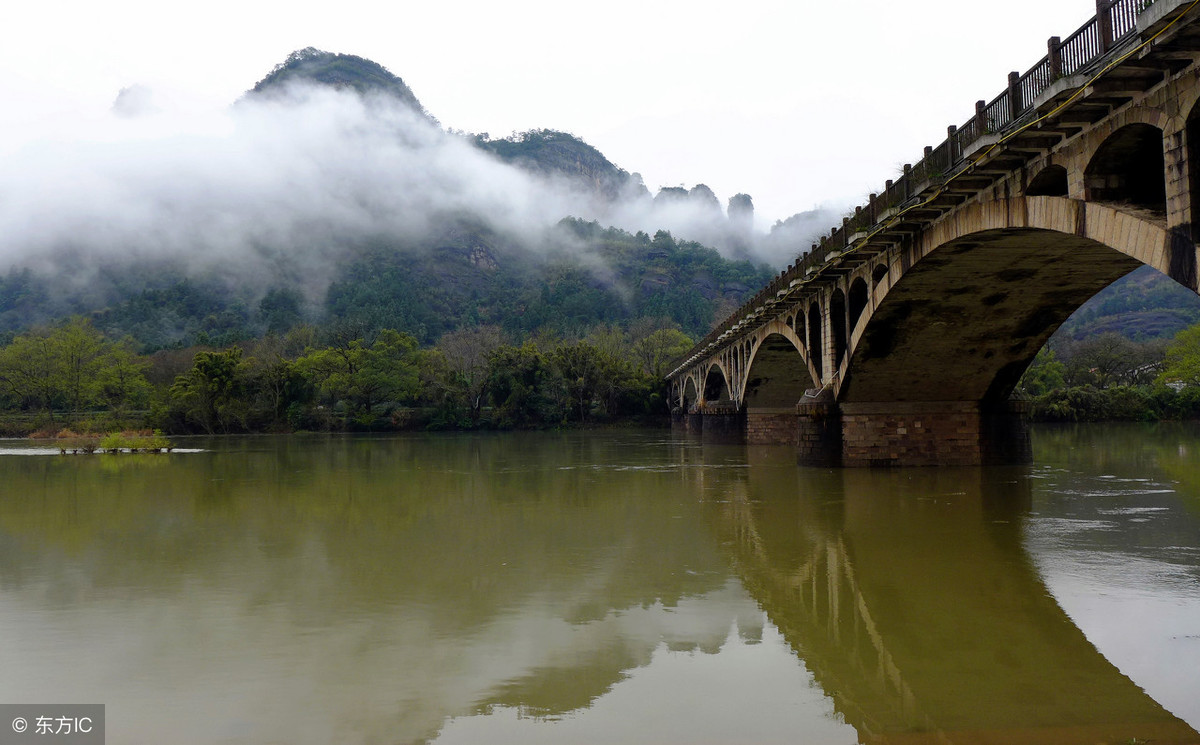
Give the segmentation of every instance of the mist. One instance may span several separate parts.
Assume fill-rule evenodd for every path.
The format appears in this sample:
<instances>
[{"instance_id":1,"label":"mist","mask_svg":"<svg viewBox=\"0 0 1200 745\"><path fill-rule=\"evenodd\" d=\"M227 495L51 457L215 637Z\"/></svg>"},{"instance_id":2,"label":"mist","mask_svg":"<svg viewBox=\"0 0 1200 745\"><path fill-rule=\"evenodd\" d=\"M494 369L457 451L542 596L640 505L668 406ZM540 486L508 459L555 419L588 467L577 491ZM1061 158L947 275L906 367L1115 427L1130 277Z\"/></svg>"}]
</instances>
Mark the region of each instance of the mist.
<instances>
[{"instance_id":1,"label":"mist","mask_svg":"<svg viewBox=\"0 0 1200 745\"><path fill-rule=\"evenodd\" d=\"M469 137L447 132L429 117L393 99L326 87L299 85L271 98L246 97L217 112L182 111L140 85L123 90L105 114L32 139L0 158L0 272L22 267L85 289L120 265L161 266L247 288L283 284L299 288L315 301L347 252L364 243L386 241L411 248L423 246L450 219L467 219L485 224L512 245L533 252L572 250L587 261L588 247L573 244L553 226L569 215L632 231L665 231L715 247L727 256L766 262L777 268L794 260L812 237L833 223L833 214L818 210L807 219L766 234L755 230L752 220L730 218L706 186L698 199L654 199L643 189L632 189L613 200L575 179L535 174L505 163L475 146Z\"/></svg>"}]
</instances>

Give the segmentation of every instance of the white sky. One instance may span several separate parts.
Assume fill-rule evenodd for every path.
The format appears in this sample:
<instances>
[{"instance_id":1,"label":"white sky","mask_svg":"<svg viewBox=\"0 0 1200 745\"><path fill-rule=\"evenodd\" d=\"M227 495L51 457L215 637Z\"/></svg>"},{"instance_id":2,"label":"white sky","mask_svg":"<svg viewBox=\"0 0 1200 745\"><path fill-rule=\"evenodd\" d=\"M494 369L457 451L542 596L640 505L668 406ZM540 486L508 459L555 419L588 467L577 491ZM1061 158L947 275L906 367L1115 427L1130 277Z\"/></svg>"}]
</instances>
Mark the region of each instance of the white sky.
<instances>
[{"instance_id":1,"label":"white sky","mask_svg":"<svg viewBox=\"0 0 1200 745\"><path fill-rule=\"evenodd\" d=\"M402 78L443 126L498 136L538 127L568 130L595 146L620 167L641 173L650 188L707 183L723 202L739 190L753 195L761 227L819 204L840 208L860 201L945 136L946 125L969 119L975 100L999 94L1010 70L1025 71L1043 55L1048 36L1069 34L1094 13L1093 0L857 0L744 0L718 3L701 0L614 0L583 4L557 0L378 2L214 0L194 4L155 0L39 0L7 3L0 17L0 153L29 139L104 116L120 88L139 83L182 106L213 109L231 102L295 49L309 46L371 58Z\"/></svg>"}]
</instances>

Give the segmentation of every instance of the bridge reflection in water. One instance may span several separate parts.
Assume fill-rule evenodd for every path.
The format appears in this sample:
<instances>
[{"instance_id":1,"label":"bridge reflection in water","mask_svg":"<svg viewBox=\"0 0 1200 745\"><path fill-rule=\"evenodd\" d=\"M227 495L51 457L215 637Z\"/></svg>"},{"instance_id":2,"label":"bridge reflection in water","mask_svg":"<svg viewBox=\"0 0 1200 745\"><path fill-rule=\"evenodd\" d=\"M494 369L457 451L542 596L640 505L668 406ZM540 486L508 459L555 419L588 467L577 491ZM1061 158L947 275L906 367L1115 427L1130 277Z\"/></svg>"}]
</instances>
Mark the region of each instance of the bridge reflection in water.
<instances>
[{"instance_id":1,"label":"bridge reflection in water","mask_svg":"<svg viewBox=\"0 0 1200 745\"><path fill-rule=\"evenodd\" d=\"M1098 743L1198 743L1200 734L1162 707L1104 658L1055 602L1022 546L1022 532L1031 498L1028 472L1015 466L1009 479L995 469L944 469L896 472L796 469L774 449L753 450L744 481L720 489L731 497L719 503L718 525L744 583L864 743L1009 743L1025 745L1094 745Z\"/></svg>"}]
</instances>

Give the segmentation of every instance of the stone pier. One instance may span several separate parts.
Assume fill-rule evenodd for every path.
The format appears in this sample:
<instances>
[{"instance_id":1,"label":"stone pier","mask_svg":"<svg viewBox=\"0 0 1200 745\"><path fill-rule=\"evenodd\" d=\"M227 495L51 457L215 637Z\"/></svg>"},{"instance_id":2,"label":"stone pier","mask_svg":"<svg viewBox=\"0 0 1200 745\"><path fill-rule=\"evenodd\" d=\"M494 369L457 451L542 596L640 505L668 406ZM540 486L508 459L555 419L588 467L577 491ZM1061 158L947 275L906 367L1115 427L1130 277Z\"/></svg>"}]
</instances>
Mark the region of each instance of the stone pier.
<instances>
[{"instance_id":1,"label":"stone pier","mask_svg":"<svg viewBox=\"0 0 1200 745\"><path fill-rule=\"evenodd\" d=\"M958 465L969 466L1028 462L1031 458L1030 441L1027 422L1021 405L1014 403L990 410L970 402L841 403L842 441L842 464L849 466L913 466Z\"/></svg>"}]
</instances>

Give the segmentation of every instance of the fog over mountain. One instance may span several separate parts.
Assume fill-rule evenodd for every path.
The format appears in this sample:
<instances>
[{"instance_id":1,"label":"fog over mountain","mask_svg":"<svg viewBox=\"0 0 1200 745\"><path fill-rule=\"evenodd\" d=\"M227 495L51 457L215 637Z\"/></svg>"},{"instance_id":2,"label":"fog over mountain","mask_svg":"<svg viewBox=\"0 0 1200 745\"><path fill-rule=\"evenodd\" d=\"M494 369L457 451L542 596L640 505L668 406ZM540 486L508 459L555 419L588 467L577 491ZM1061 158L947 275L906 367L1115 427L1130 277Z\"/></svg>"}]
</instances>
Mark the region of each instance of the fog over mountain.
<instances>
[{"instance_id":1,"label":"fog over mountain","mask_svg":"<svg viewBox=\"0 0 1200 745\"><path fill-rule=\"evenodd\" d=\"M419 243L448 218L470 216L535 252L564 239L550 230L562 217L575 216L634 231L671 230L676 236L714 245L729 257L761 259L779 267L794 258L806 238L780 240L754 233L749 220L730 221L711 190L699 184L680 199L652 198L637 176L621 171L600 156L594 169L570 151L558 167L517 155L505 161L503 149L489 144L523 139L493 140L444 131L400 80L384 70L364 82L365 59L306 50L294 55L233 106L202 119L180 117L160 106L149 89L134 85L119 92L108 121L82 123L76 132L39 141L0 161L0 262L90 281L97 267L128 262L162 261L244 282L282 277L317 290L345 247L382 236ZM323 57L342 64L320 66Z\"/></svg>"}]
</instances>

